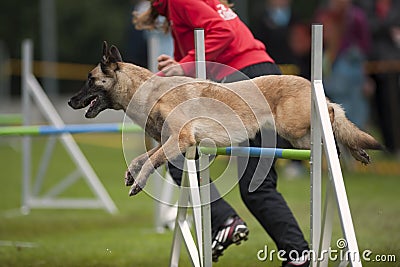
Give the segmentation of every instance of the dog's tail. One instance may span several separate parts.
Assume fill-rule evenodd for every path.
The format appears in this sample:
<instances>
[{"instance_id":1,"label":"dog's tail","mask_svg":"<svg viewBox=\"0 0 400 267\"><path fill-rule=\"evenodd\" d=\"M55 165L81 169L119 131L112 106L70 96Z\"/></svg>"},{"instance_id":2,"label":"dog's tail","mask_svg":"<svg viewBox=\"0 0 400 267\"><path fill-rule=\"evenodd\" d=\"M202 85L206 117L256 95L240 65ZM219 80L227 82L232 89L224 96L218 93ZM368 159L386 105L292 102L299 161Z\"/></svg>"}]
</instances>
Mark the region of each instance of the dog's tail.
<instances>
[{"instance_id":1,"label":"dog's tail","mask_svg":"<svg viewBox=\"0 0 400 267\"><path fill-rule=\"evenodd\" d=\"M343 145L348 148L354 158L359 161L365 164L370 164L370 158L368 154L364 149L380 150L384 148L377 140L370 135L366 133L361 130L355 125L345 116L345 112L341 106L337 104L328 102L328 108L333 130L336 140Z\"/></svg>"}]
</instances>

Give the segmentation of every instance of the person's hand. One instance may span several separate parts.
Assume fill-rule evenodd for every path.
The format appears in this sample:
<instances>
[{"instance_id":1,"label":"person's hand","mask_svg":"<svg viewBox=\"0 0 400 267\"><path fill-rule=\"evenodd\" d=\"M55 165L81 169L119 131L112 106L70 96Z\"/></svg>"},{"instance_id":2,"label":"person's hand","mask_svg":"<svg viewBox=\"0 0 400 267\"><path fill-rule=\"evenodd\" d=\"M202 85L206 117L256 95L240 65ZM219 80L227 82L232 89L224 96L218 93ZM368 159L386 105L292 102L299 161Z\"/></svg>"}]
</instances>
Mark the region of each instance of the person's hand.
<instances>
[{"instance_id":1,"label":"person's hand","mask_svg":"<svg viewBox=\"0 0 400 267\"><path fill-rule=\"evenodd\" d=\"M166 76L183 76L184 74L184 72L180 64L174 60L174 59L167 55L163 55L165 54L161 55L157 58L158 62L158 70L163 72Z\"/></svg>"}]
</instances>

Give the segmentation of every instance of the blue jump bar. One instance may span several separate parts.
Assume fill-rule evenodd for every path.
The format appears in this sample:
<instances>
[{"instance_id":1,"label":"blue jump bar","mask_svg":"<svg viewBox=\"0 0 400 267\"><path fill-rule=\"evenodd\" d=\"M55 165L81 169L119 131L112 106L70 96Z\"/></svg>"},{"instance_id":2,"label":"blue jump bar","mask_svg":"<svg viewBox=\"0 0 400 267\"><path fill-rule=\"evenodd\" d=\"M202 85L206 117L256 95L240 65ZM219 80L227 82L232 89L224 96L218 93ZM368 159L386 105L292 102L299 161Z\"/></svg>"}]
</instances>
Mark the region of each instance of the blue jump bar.
<instances>
[{"instance_id":1,"label":"blue jump bar","mask_svg":"<svg viewBox=\"0 0 400 267\"><path fill-rule=\"evenodd\" d=\"M91 125L67 125L63 127L58 128L54 126L39 126L39 132L41 135L56 134L70 133L73 134L81 133L102 132L119 132L121 128L118 124L95 124Z\"/></svg>"}]
</instances>

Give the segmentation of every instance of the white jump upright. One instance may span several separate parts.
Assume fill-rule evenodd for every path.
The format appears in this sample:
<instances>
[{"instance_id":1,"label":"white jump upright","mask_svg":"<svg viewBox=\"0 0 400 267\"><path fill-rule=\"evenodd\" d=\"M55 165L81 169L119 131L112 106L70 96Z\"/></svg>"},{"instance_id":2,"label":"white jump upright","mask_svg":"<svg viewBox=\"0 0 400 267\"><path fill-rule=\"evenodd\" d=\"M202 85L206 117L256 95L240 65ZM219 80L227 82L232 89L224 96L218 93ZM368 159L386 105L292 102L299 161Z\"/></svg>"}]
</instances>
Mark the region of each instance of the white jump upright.
<instances>
[{"instance_id":1,"label":"white jump upright","mask_svg":"<svg viewBox=\"0 0 400 267\"><path fill-rule=\"evenodd\" d=\"M178 266L182 241L188 252L192 265L196 267L208 267L212 266L211 237L211 217L209 199L209 193L207 194L206 190L209 192L209 185L204 185L205 181L209 181L209 171L207 167L209 157L205 155L200 156L200 182L201 188L199 188L199 181L197 175L198 170L196 166L196 147L192 147L187 150L178 204L178 209L173 238L173 242L170 261L170 266L174 267ZM195 231L195 238L193 238L188 220L188 209L191 208L193 213L193 219Z\"/></svg>"},{"instance_id":2,"label":"white jump upright","mask_svg":"<svg viewBox=\"0 0 400 267\"><path fill-rule=\"evenodd\" d=\"M174 267L178 266L182 241L184 243L189 255L192 265L198 267L212 267L211 237L211 218L210 197L209 174L209 170L207 166L209 163L209 156L200 154L199 164L200 174L200 182L197 176L198 170L196 166L195 155L196 157L196 147L190 147L186 153L183 176L181 184L180 195L178 202L178 211L175 225L172 249L171 253L170 266ZM204 40L204 29L195 29L196 60L196 77L206 79ZM187 218L189 206L193 211L193 215L195 230L196 242L194 239L191 232Z\"/></svg>"},{"instance_id":3,"label":"white jump upright","mask_svg":"<svg viewBox=\"0 0 400 267\"><path fill-rule=\"evenodd\" d=\"M311 166L310 170L311 182L311 213L310 217L311 251L311 266L328 266L329 261L328 254L331 243L332 227L332 221L335 202L338 208L342 231L345 238L341 245L345 253L338 266L345 266L349 264L357 267L362 265L346 192L332 128L327 108L322 79L323 31L323 25L312 25L312 89L311 104L311 156L310 160ZM176 220L170 266L178 266L181 244L183 240L188 251L193 266L211 266L211 224L209 187L203 187L209 180L208 168L204 168L208 163L209 159L203 155L200 159L200 180L201 186L199 195L196 163L194 159L196 152L196 148L192 147L186 153L185 169L179 202L178 215ZM322 152L324 150L328 166L329 178L326 188L326 193L324 209L322 209ZM197 245L192 236L187 219L187 207L193 207ZM205 78L205 59L197 54L197 76ZM196 30L196 51L204 52L202 44L204 37L201 32ZM202 215L202 221L198 217Z\"/></svg>"},{"instance_id":4,"label":"white jump upright","mask_svg":"<svg viewBox=\"0 0 400 267\"><path fill-rule=\"evenodd\" d=\"M84 155L69 132L56 137L51 135L46 146L39 169L35 179L32 179L32 173L31 162L32 158L31 151L32 137L27 135L23 137L23 157L22 164L23 170L22 191L22 205L21 209L23 213L27 213L33 208L102 208L111 213L117 212L117 208ZM31 40L24 40L22 47L23 64L22 67L22 96L23 122L26 127L31 124L32 101L36 103L42 114L52 126L61 128L66 126L49 99L32 73L33 46ZM57 138L59 138L66 151L77 168L59 183L43 195L39 195L43 182L44 176L50 160ZM80 178L84 178L95 197L82 199L70 198L57 198L58 195Z\"/></svg>"},{"instance_id":5,"label":"white jump upright","mask_svg":"<svg viewBox=\"0 0 400 267\"><path fill-rule=\"evenodd\" d=\"M334 201L336 199L341 226L345 241L343 249L346 250L345 256L339 266L343 266L349 263L353 266L362 266L361 260L352 219L340 164L326 102L322 80L323 25L312 25L312 119L311 169L311 244L314 258L312 262L312 266L328 266L328 258L327 253L331 244L332 224ZM321 166L322 146L325 153L326 159L328 165L329 179L326 190L325 208L322 212L321 185ZM321 256L325 251L325 257Z\"/></svg>"}]
</instances>

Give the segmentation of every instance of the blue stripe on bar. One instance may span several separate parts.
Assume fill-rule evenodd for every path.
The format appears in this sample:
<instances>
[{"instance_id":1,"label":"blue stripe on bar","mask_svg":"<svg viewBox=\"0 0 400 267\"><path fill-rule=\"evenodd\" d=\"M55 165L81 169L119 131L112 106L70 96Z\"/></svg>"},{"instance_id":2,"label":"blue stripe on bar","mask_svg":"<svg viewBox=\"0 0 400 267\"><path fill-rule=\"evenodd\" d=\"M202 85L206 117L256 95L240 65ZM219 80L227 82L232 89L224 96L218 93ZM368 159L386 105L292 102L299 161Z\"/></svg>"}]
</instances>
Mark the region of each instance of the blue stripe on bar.
<instances>
[{"instance_id":1,"label":"blue stripe on bar","mask_svg":"<svg viewBox=\"0 0 400 267\"><path fill-rule=\"evenodd\" d=\"M275 157L280 158L284 157L283 156L283 149L279 148L276 148L275 151Z\"/></svg>"},{"instance_id":2,"label":"blue stripe on bar","mask_svg":"<svg viewBox=\"0 0 400 267\"><path fill-rule=\"evenodd\" d=\"M51 134L72 133L70 134L79 133L100 132L118 132L119 130L118 125L114 124L104 124L100 125L67 125L63 127L58 128L54 126L43 126L39 127L39 130L40 134Z\"/></svg>"},{"instance_id":3,"label":"blue stripe on bar","mask_svg":"<svg viewBox=\"0 0 400 267\"><path fill-rule=\"evenodd\" d=\"M229 155L236 156L250 156L255 157L259 156L268 157L275 157L276 155L276 150L280 150L278 149L270 148L250 147L230 147L226 149L230 151ZM282 151L281 150L278 154L278 155L282 155Z\"/></svg>"},{"instance_id":4,"label":"blue stripe on bar","mask_svg":"<svg viewBox=\"0 0 400 267\"><path fill-rule=\"evenodd\" d=\"M69 133L73 134L80 133L101 132L120 132L121 130L119 124L90 124L86 125L72 124L70 125L66 125L62 127L50 126L40 126L39 129L39 133L44 135L49 134L58 134Z\"/></svg>"}]
</instances>

